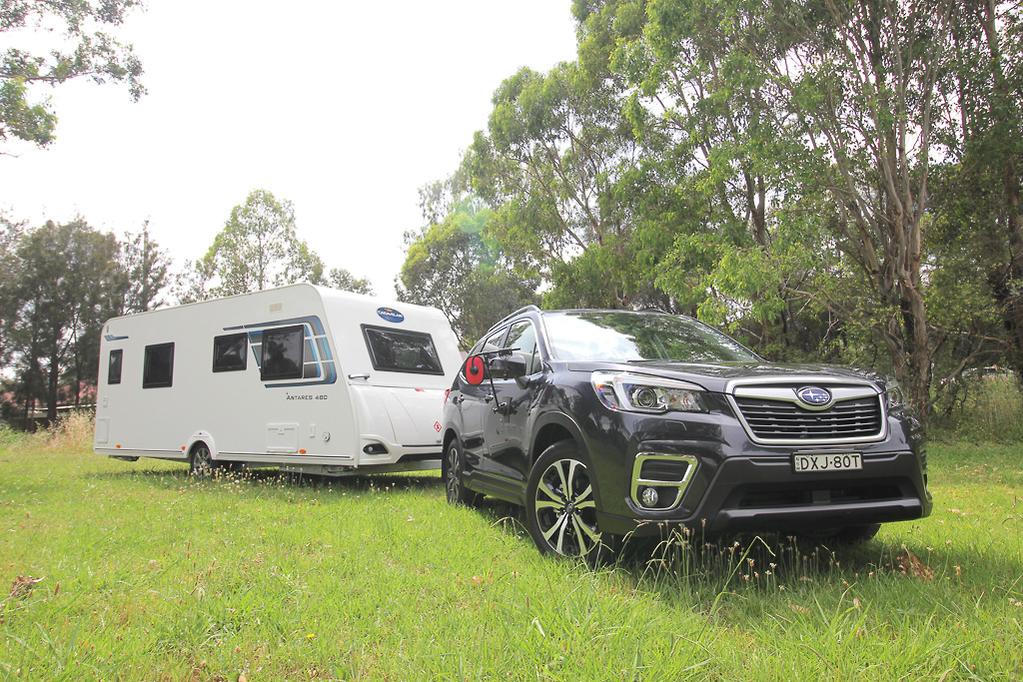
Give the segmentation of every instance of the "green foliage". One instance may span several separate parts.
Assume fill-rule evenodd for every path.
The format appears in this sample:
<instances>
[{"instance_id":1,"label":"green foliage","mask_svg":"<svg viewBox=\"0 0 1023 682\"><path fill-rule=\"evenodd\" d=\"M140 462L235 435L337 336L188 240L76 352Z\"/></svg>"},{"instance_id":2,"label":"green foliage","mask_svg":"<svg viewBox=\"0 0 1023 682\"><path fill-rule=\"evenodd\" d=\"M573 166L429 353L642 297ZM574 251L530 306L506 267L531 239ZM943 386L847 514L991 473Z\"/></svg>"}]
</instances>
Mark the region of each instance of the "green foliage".
<instances>
[{"instance_id":1,"label":"green foliage","mask_svg":"<svg viewBox=\"0 0 1023 682\"><path fill-rule=\"evenodd\" d=\"M547 306L656 307L693 314L732 332L773 360L817 359L865 364L896 375L924 418L965 370L1001 361L1023 370L1023 203L1021 199L1023 19L1013 2L968 4L955 0L930 0L920 3L772 3L761 0L577 0L572 6L578 25L578 59L542 73L521 69L497 87L487 129L476 133L457 173L437 188L478 196L492 212L487 233L509 268L524 280L537 279ZM433 202L436 220L451 203Z\"/></svg>"},{"instance_id":2,"label":"green foliage","mask_svg":"<svg viewBox=\"0 0 1023 682\"><path fill-rule=\"evenodd\" d=\"M0 54L0 144L16 139L44 147L54 140L57 117L48 100L33 94L36 86L56 86L73 79L86 78L97 83L120 82L127 84L132 98L137 101L145 91L141 83L142 67L131 46L122 43L106 30L119 28L129 13L142 5L138 0L80 0L53 2L38 2L34 0L0 0L0 36L4 36L7 47ZM19 40L27 47L18 47Z\"/></svg>"},{"instance_id":3,"label":"green foliage","mask_svg":"<svg viewBox=\"0 0 1023 682\"><path fill-rule=\"evenodd\" d=\"M55 417L65 378L71 385L73 395L67 397L77 402L82 384L95 382L100 327L105 319L120 313L124 308L127 285L126 273L119 263L120 246L114 236L96 231L80 219L65 224L47 223L41 227L21 233L16 242L12 265L16 276L4 283L4 295L10 302L10 336L20 397L28 402L41 397L47 404L49 417Z\"/></svg>"},{"instance_id":4,"label":"green foliage","mask_svg":"<svg viewBox=\"0 0 1023 682\"><path fill-rule=\"evenodd\" d=\"M441 223L430 224L421 233L408 235L408 251L398 281L399 298L404 301L436 307L443 311L451 324L463 348L467 348L497 320L524 305L536 302L537 279L522 279L508 267L501 252L495 246L491 236L494 213L468 198L459 201Z\"/></svg>"},{"instance_id":5,"label":"green foliage","mask_svg":"<svg viewBox=\"0 0 1023 682\"><path fill-rule=\"evenodd\" d=\"M137 313L160 307L164 302L161 295L169 284L171 261L169 255L151 237L147 220L139 232L127 234L121 246L120 262L127 279L127 290L124 308L124 313Z\"/></svg>"},{"instance_id":6,"label":"green foliage","mask_svg":"<svg viewBox=\"0 0 1023 682\"><path fill-rule=\"evenodd\" d=\"M982 442L1023 442L1023 388L1017 378L1009 372L976 370L959 379L942 393L942 399L938 402L939 414L933 432L934 437L943 441Z\"/></svg>"},{"instance_id":7,"label":"green foliage","mask_svg":"<svg viewBox=\"0 0 1023 682\"><path fill-rule=\"evenodd\" d=\"M336 289L366 295L373 295L374 291L368 280L364 278L359 278L355 276L347 270L342 268L332 268L329 273L324 283L327 286Z\"/></svg>"},{"instance_id":8,"label":"green foliage","mask_svg":"<svg viewBox=\"0 0 1023 682\"><path fill-rule=\"evenodd\" d=\"M0 366L20 410L41 401L47 405L48 416L55 417L58 403L78 403L85 389L96 384L101 326L108 318L128 312L144 310L159 305L168 284L168 257L149 234L147 225L121 242L111 234L97 231L80 218L65 224L47 223L32 230L0 220Z\"/></svg>"}]
</instances>

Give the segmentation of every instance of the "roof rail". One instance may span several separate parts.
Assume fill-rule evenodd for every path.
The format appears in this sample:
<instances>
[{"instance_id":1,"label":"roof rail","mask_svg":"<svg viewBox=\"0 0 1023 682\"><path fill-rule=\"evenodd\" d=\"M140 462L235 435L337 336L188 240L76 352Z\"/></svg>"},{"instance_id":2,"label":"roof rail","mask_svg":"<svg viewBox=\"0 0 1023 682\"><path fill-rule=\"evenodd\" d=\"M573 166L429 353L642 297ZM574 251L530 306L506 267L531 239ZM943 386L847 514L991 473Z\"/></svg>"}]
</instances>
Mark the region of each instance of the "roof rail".
<instances>
[{"instance_id":1,"label":"roof rail","mask_svg":"<svg viewBox=\"0 0 1023 682\"><path fill-rule=\"evenodd\" d=\"M519 309L511 313L492 325L491 330L512 318L517 316L525 312L541 312L538 306L530 304Z\"/></svg>"}]
</instances>

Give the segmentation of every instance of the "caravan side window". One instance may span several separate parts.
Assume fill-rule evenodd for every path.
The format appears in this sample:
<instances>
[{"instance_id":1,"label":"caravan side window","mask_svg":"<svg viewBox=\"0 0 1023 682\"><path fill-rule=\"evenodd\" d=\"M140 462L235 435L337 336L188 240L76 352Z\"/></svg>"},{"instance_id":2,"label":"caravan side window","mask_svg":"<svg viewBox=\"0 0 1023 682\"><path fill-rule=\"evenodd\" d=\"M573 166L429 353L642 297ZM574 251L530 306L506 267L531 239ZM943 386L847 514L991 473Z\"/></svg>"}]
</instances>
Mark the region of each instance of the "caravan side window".
<instances>
[{"instance_id":1,"label":"caravan side window","mask_svg":"<svg viewBox=\"0 0 1023 682\"><path fill-rule=\"evenodd\" d=\"M174 342L146 346L145 351L143 379L143 389L166 387L172 386L174 351Z\"/></svg>"},{"instance_id":2,"label":"caravan side window","mask_svg":"<svg viewBox=\"0 0 1023 682\"><path fill-rule=\"evenodd\" d=\"M111 385L121 383L121 373L123 361L123 349L114 349L109 352L108 369L108 379L107 383Z\"/></svg>"},{"instance_id":3,"label":"caravan side window","mask_svg":"<svg viewBox=\"0 0 1023 682\"><path fill-rule=\"evenodd\" d=\"M248 333L240 333L214 337L213 365L212 372L218 372L238 371L247 369Z\"/></svg>"},{"instance_id":4,"label":"caravan side window","mask_svg":"<svg viewBox=\"0 0 1023 682\"><path fill-rule=\"evenodd\" d=\"M303 377L303 367L304 327L299 325L265 331L262 336L261 351L260 375L262 380L296 379Z\"/></svg>"},{"instance_id":5,"label":"caravan side window","mask_svg":"<svg viewBox=\"0 0 1023 682\"><path fill-rule=\"evenodd\" d=\"M425 333L362 325L363 331L374 369L380 371L444 375L443 370L431 336Z\"/></svg>"}]
</instances>

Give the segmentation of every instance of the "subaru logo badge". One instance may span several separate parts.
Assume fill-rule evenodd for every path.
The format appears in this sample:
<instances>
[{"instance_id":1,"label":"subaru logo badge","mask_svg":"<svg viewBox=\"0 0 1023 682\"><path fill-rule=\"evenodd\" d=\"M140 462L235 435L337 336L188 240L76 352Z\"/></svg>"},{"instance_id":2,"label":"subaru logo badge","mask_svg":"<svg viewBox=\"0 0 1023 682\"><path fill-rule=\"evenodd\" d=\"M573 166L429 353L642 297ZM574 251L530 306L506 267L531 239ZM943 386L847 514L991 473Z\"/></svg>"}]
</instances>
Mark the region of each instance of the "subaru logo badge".
<instances>
[{"instance_id":1,"label":"subaru logo badge","mask_svg":"<svg viewBox=\"0 0 1023 682\"><path fill-rule=\"evenodd\" d=\"M797 390L796 394L800 401L808 405L819 407L827 404L831 401L832 397L829 391L823 388L815 386L807 386Z\"/></svg>"}]
</instances>

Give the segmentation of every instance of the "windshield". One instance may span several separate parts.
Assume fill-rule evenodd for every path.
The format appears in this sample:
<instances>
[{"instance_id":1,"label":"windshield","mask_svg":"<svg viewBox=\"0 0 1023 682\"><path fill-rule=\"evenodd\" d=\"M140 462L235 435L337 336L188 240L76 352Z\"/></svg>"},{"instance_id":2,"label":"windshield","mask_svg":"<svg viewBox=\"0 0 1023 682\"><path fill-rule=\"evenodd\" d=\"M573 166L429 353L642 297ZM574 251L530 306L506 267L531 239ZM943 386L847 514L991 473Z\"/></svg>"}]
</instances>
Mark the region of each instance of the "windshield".
<instances>
[{"instance_id":1,"label":"windshield","mask_svg":"<svg viewBox=\"0 0 1023 682\"><path fill-rule=\"evenodd\" d=\"M757 356L730 338L703 324L691 319L664 314L620 311L546 313L544 319L554 356L562 361L613 361L622 362L652 360L668 360L692 363L747 363L760 361Z\"/></svg>"}]
</instances>

